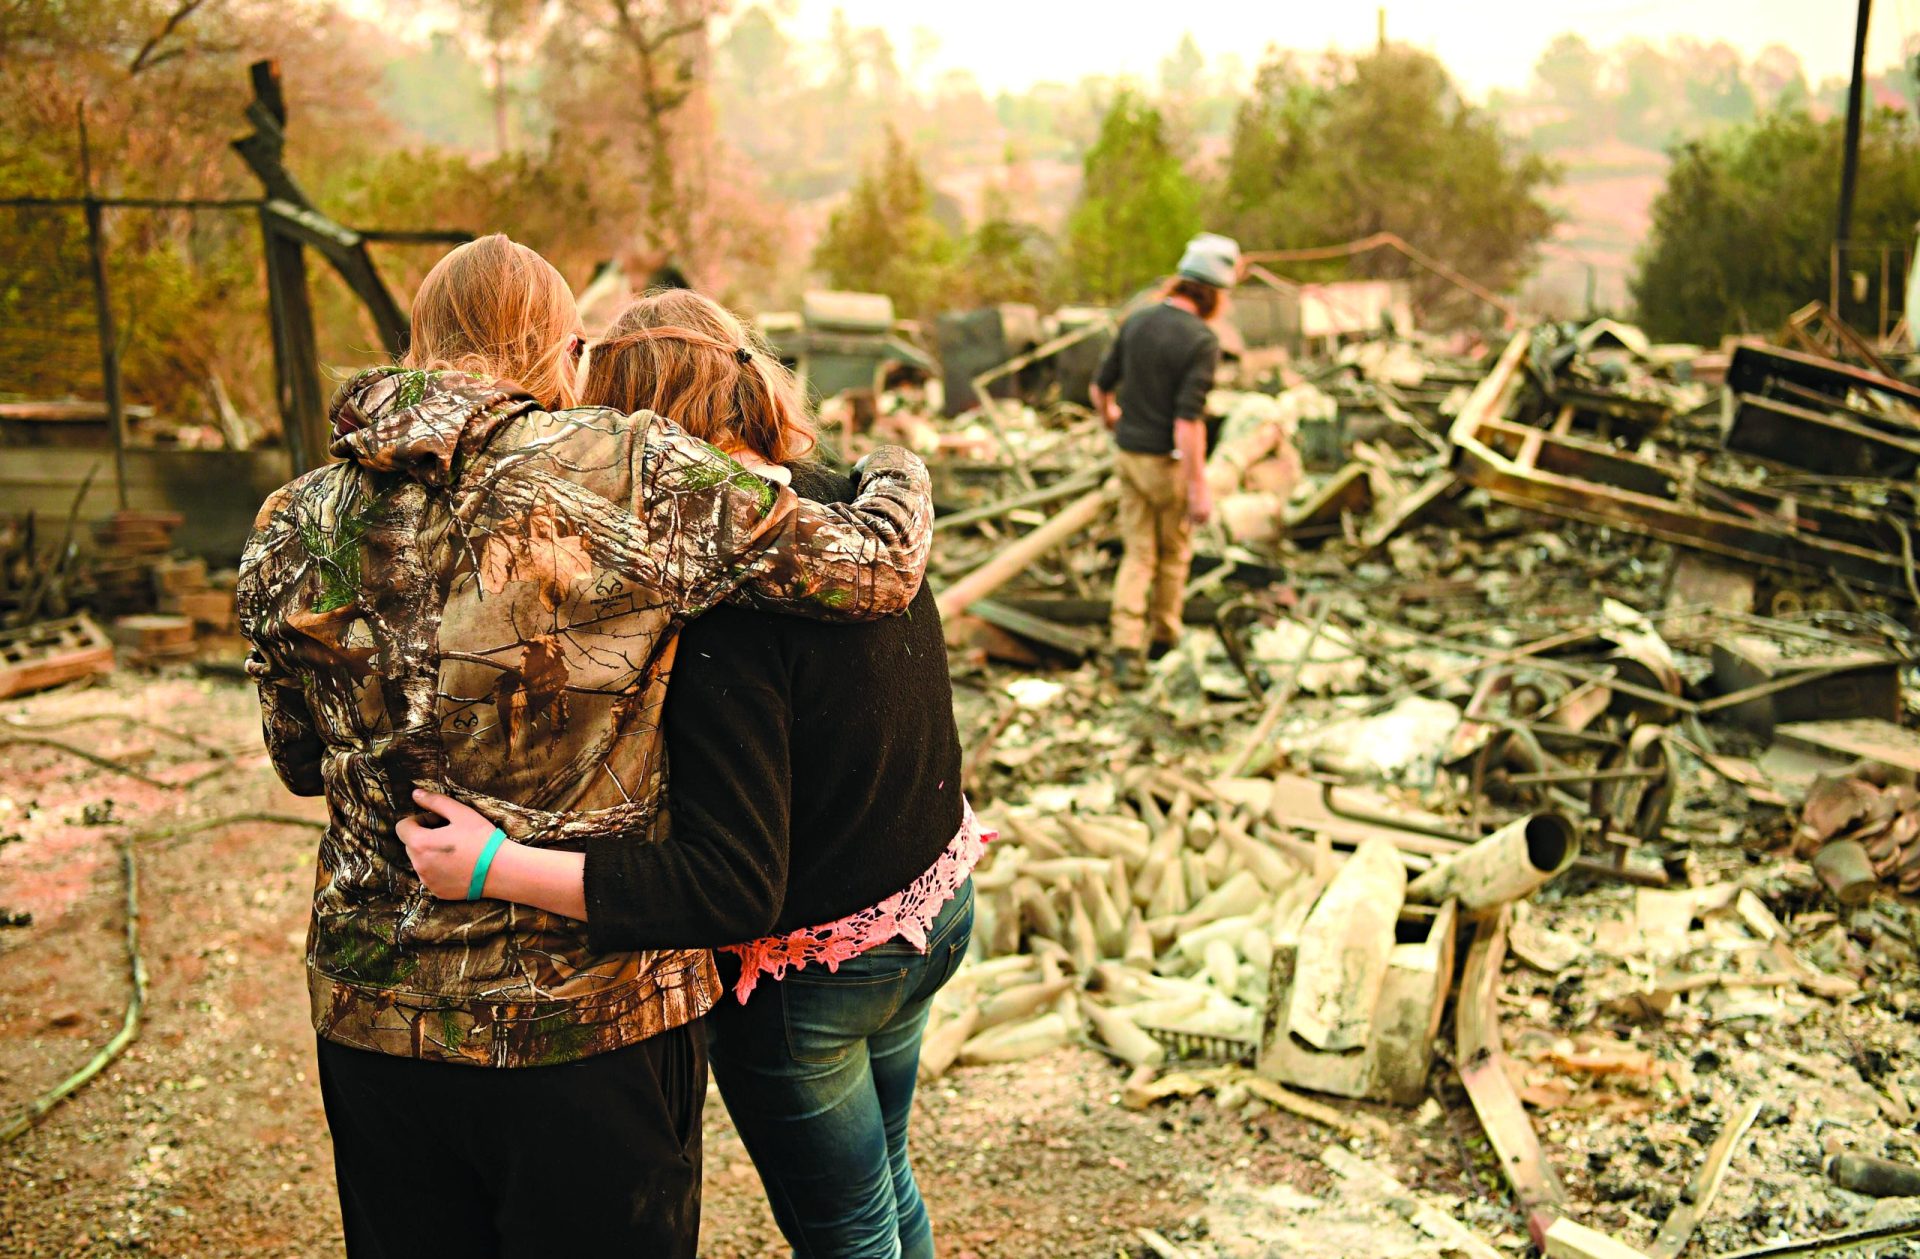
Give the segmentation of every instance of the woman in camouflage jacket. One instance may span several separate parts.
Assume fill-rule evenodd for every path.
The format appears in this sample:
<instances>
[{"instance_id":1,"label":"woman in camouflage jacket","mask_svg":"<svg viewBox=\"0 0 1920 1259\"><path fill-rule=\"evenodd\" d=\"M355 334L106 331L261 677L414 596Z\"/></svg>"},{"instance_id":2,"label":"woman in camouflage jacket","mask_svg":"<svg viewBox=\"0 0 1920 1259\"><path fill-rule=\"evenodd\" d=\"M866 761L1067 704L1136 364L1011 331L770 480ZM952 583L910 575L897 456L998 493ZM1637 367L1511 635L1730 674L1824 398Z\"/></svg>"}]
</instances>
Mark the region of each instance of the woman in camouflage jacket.
<instances>
[{"instance_id":1,"label":"woman in camouflage jacket","mask_svg":"<svg viewBox=\"0 0 1920 1259\"><path fill-rule=\"evenodd\" d=\"M493 346L529 346L487 376L414 368L364 372L333 401L337 462L302 476L266 501L242 560L238 600L274 767L295 794L327 796L331 822L321 843L306 959L350 1253L601 1253L692 1254L699 1167L697 1104L706 1064L693 1028L718 991L705 951L594 954L581 922L502 901L436 901L419 883L393 830L418 785L481 808L515 841L569 849L606 835L647 843L658 819L661 711L679 625L725 597L818 619L863 620L903 610L922 583L933 516L925 467L905 450L877 451L854 504L827 508L767 483L657 414L542 407L570 401L578 319L557 273L525 248L496 236L455 250L424 283L415 307L416 361L474 365ZM587 1078L581 1068L638 1058L659 1087ZM469 293L514 314L510 336L459 309ZM556 382L540 400L501 376L541 377ZM547 297L502 302L517 284Z\"/></svg>"}]
</instances>

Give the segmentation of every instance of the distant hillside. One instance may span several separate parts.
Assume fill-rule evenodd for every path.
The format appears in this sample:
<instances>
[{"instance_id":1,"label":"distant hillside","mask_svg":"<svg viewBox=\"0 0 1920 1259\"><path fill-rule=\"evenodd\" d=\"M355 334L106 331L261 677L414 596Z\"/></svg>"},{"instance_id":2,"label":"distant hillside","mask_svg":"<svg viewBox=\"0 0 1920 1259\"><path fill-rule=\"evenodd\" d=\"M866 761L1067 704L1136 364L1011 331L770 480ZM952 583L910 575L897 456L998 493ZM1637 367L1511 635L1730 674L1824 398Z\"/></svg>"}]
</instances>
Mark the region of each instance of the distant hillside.
<instances>
[{"instance_id":1,"label":"distant hillside","mask_svg":"<svg viewBox=\"0 0 1920 1259\"><path fill-rule=\"evenodd\" d=\"M1564 219L1543 251L1540 267L1523 292L1529 304L1544 313L1574 317L1588 310L1589 292L1595 308L1623 312L1629 305L1628 285L1636 252L1650 227L1650 207L1663 185L1670 160L1664 152L1611 139L1589 147L1557 151L1551 156L1563 165L1562 183L1545 195Z\"/></svg>"},{"instance_id":2,"label":"distant hillside","mask_svg":"<svg viewBox=\"0 0 1920 1259\"><path fill-rule=\"evenodd\" d=\"M1548 197L1564 217L1524 294L1531 304L1548 313L1578 315L1589 306L1631 315L1627 284L1650 225L1650 207L1665 185L1669 146L1743 126L1772 111L1803 111L1819 119L1844 110L1847 84L1842 79L1810 84L1796 52L1776 43L1748 57L1727 43L1678 38L1662 45L1630 37L1608 47L1595 47L1576 34L1560 36L1541 53L1528 86L1521 93L1495 93L1490 105L1509 134L1562 165L1564 181ZM1920 98L1920 41L1910 47L1911 61L1868 74L1868 108L1912 111Z\"/></svg>"}]
</instances>

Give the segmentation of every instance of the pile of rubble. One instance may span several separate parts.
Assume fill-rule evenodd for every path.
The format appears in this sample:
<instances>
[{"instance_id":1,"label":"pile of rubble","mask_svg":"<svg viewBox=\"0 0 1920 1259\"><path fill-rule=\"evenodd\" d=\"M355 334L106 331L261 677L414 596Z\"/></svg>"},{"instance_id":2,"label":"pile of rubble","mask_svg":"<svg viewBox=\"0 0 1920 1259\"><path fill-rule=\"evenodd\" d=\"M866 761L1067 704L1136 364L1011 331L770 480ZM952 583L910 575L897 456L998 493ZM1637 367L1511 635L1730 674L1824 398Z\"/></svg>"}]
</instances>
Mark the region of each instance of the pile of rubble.
<instances>
[{"instance_id":1,"label":"pile of rubble","mask_svg":"<svg viewBox=\"0 0 1920 1259\"><path fill-rule=\"evenodd\" d=\"M1857 905L1871 900L1878 881L1905 895L1920 891L1920 792L1911 781L1893 781L1896 774L1883 764L1869 763L1847 776L1820 778L1808 794L1796 839L1798 852L1809 858L1842 904Z\"/></svg>"},{"instance_id":2,"label":"pile of rubble","mask_svg":"<svg viewBox=\"0 0 1920 1259\"><path fill-rule=\"evenodd\" d=\"M970 794L999 836L978 869L974 952L935 1004L921 1070L1031 1060L1072 1042L1111 1055L1126 1106L1208 1095L1222 1112L1287 1111L1384 1156L1407 1133L1452 1134L1473 1181L1508 1189L1442 1212L1347 1148L1324 1160L1359 1197L1386 1203L1444 1251L1485 1257L1534 1245L1560 1256L1678 1256L1692 1245L1779 1255L1920 1236L1920 1212L1876 1210L1873 1199L1920 1192L1920 1064L1905 1050L1920 939L1920 735L1914 734L1920 391L1856 351L1739 343L1724 352L1656 345L1621 323L1523 329L1497 348L1468 339L1383 334L1312 362L1246 356L1208 401L1218 422L1206 475L1219 518L1203 532L1185 596L1189 632L1136 694L1116 692L1099 660L1118 545L1106 432L1076 396L1112 321L1092 311L1014 336L1018 318L945 329L953 361L996 337L1020 351L934 388L890 338L891 311L816 301L797 352L871 383L827 401L825 430L853 456L874 440L906 441L930 457L939 505L933 580L950 641ZM90 548L0 533L0 611L25 627L0 632L0 697L111 667L115 644L140 663L165 663L232 629L231 584L173 552L166 518L122 514Z\"/></svg>"},{"instance_id":3,"label":"pile of rubble","mask_svg":"<svg viewBox=\"0 0 1920 1259\"><path fill-rule=\"evenodd\" d=\"M1742 343L1726 355L1649 344L1631 327L1526 330L1478 360L1402 340L1348 349L1333 363L1211 399L1223 419L1208 472L1225 529L1205 536L1188 591L1189 634L1137 700L1114 691L1094 659L1116 547L1101 534L1113 498L1099 460L1016 479L1007 457L995 496L942 515L942 589L969 752L967 786L1002 833L980 869L976 956L937 1003L923 1068L1026 1059L1073 1041L1101 1048L1125 1066L1128 1105L1209 1091L1223 1110L1284 1108L1353 1138L1380 1135L1380 1114L1309 1094L1461 1115L1490 1150L1534 1241L1553 1255L1677 1255L1698 1236L1736 1245L1836 1230L1863 1238L1920 1235L1920 1221L1871 1213L1869 1197L1911 1191L1919 1149L1897 1131L1920 1105L1920 1074L1902 1061L1859 1070L1868 1109L1835 1128L1774 1081L1713 1076L1733 1054L1768 1062L1754 1029L1797 1024L1792 1062L1849 1061L1904 1020L1920 925L1898 894L1920 890L1920 739L1909 732L1916 603L1908 442L1920 443L1920 393L1893 377L1822 355ZM1679 1185L1615 1184L1614 1159L1647 1131L1620 1118L1677 1097L1694 1157L1648 1156ZM1483 1202L1473 1224L1510 1247L1512 1217ZM1765 1202L1782 1175L1797 1179L1795 1203Z\"/></svg>"},{"instance_id":4,"label":"pile of rubble","mask_svg":"<svg viewBox=\"0 0 1920 1259\"><path fill-rule=\"evenodd\" d=\"M87 678L115 667L115 658L140 668L192 661L208 651L238 655L232 572L210 573L205 559L178 554L172 534L184 521L178 513L121 510L96 527L83 544L71 519L57 545L47 545L33 516L0 525L0 697L23 694Z\"/></svg>"}]
</instances>

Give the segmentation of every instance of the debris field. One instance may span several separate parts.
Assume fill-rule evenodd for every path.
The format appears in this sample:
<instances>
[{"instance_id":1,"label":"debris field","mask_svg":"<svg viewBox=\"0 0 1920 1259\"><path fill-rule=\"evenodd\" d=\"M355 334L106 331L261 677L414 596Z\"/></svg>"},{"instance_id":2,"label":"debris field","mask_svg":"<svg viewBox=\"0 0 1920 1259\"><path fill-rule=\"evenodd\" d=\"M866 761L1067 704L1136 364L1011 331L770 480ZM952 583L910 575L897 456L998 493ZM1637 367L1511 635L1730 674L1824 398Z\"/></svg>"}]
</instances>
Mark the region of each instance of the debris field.
<instances>
[{"instance_id":1,"label":"debris field","mask_svg":"<svg viewBox=\"0 0 1920 1259\"><path fill-rule=\"evenodd\" d=\"M914 381L827 407L846 456L877 440L911 442L930 460L940 511L932 575L947 628L970 796L997 836L979 870L974 954L941 996L925 1045L915 1138L942 1247L953 1255L1678 1256L1920 1253L1920 999L1920 791L1915 678L1920 391L1809 317L1769 341L1663 347L1623 323L1523 327L1496 339L1382 333L1308 358L1241 352L1210 401L1213 501L1186 593L1187 634L1135 692L1115 688L1102 657L1115 543L1107 435L1072 387L1105 316L1036 331L1020 351L973 371L967 410ZM44 520L0 536L0 757L0 1126L0 1239L34 1253L326 1253L336 1226L297 975L316 808L280 792L257 746L222 573L172 553L165 514L121 513L88 545L49 545ZM753 1174L713 1105L705 1254L778 1254ZM240 1211L227 1176L263 1197Z\"/></svg>"}]
</instances>

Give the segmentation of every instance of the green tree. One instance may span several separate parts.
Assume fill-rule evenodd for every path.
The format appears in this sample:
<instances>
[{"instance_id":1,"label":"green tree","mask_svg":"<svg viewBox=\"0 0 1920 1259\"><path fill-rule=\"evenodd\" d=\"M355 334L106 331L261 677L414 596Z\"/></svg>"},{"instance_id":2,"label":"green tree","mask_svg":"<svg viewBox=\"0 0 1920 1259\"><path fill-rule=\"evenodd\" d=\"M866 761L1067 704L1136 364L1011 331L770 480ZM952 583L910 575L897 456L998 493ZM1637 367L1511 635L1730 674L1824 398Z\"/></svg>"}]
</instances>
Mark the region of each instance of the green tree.
<instances>
[{"instance_id":1,"label":"green tree","mask_svg":"<svg viewBox=\"0 0 1920 1259\"><path fill-rule=\"evenodd\" d=\"M1582 37L1571 33L1558 36L1542 53L1534 68L1534 75L1547 101L1565 111L1565 116L1539 128L1533 142L1540 148L1550 148L1589 143L1610 128L1601 82L1605 61Z\"/></svg>"},{"instance_id":2,"label":"green tree","mask_svg":"<svg viewBox=\"0 0 1920 1259\"><path fill-rule=\"evenodd\" d=\"M1160 79L1162 90L1171 97L1186 98L1198 92L1202 86L1206 67L1205 58L1191 33L1187 31L1173 52L1163 59L1160 65Z\"/></svg>"},{"instance_id":3,"label":"green tree","mask_svg":"<svg viewBox=\"0 0 1920 1259\"><path fill-rule=\"evenodd\" d=\"M459 12L482 43L486 51L494 133L495 156L505 155L510 150L509 103L514 90L509 81L509 64L518 59L515 51L531 43L545 6L539 0L457 0Z\"/></svg>"},{"instance_id":4,"label":"green tree","mask_svg":"<svg viewBox=\"0 0 1920 1259\"><path fill-rule=\"evenodd\" d=\"M897 131L888 127L879 159L864 171L844 202L834 211L813 255L813 267L835 288L884 293L894 301L897 311L906 318L932 314L949 280L956 249L952 237L933 216L934 194L911 149Z\"/></svg>"},{"instance_id":5,"label":"green tree","mask_svg":"<svg viewBox=\"0 0 1920 1259\"><path fill-rule=\"evenodd\" d=\"M1768 108L1804 108L1809 98L1809 89L1801 59L1790 48L1777 43L1766 46L1755 58L1747 75L1759 105Z\"/></svg>"},{"instance_id":6,"label":"green tree","mask_svg":"<svg viewBox=\"0 0 1920 1259\"><path fill-rule=\"evenodd\" d=\"M463 41L449 32L434 32L423 46L397 45L390 60L381 67L381 99L387 113L412 136L428 143L484 153L498 135L498 119L492 115L495 100L482 67L474 61Z\"/></svg>"},{"instance_id":7,"label":"green tree","mask_svg":"<svg viewBox=\"0 0 1920 1259\"><path fill-rule=\"evenodd\" d=\"M1495 291L1512 287L1530 269L1534 248L1550 232L1554 217L1539 195L1555 176L1545 159L1512 148L1491 118L1463 101L1439 61L1423 51L1393 44L1353 59L1333 58L1312 78L1285 57L1269 61L1236 121L1213 221L1253 249L1327 245L1390 231ZM1411 278L1417 302L1427 309L1467 310L1472 300L1440 278L1412 269L1405 258L1383 251L1355 259L1345 274Z\"/></svg>"},{"instance_id":8,"label":"green tree","mask_svg":"<svg viewBox=\"0 0 1920 1259\"><path fill-rule=\"evenodd\" d=\"M1839 118L1819 121L1800 111L1775 111L1755 123L1679 147L1652 213L1652 227L1631 289L1649 334L1675 340L1711 341L1725 333L1775 329L1794 309L1828 292L1830 247L1844 127ZM1882 112L1867 118L1862 141L1853 233L1856 241L1909 241L1920 206L1920 125L1911 116Z\"/></svg>"},{"instance_id":9,"label":"green tree","mask_svg":"<svg viewBox=\"0 0 1920 1259\"><path fill-rule=\"evenodd\" d=\"M1619 83L1616 99L1619 135L1631 142L1651 146L1665 146L1685 121L1685 95L1682 70L1661 50L1645 40L1628 40L1614 51L1613 58Z\"/></svg>"},{"instance_id":10,"label":"green tree","mask_svg":"<svg viewBox=\"0 0 1920 1259\"><path fill-rule=\"evenodd\" d=\"M1755 98L1747 77L1747 69L1736 49L1722 41L1707 46L1688 39L1675 42L1675 61L1682 68L1681 77L1686 101L1693 115L1711 125L1748 121L1755 116Z\"/></svg>"},{"instance_id":11,"label":"green tree","mask_svg":"<svg viewBox=\"0 0 1920 1259\"><path fill-rule=\"evenodd\" d=\"M568 145L596 151L615 164L606 177L634 179L643 210L630 224L643 250L641 265L650 268L670 260L697 271L708 261L702 227L707 208L707 163L711 161L711 120L705 106L710 57L709 27L725 0L564 0L542 49L549 71L542 81L558 133L556 152Z\"/></svg>"},{"instance_id":12,"label":"green tree","mask_svg":"<svg viewBox=\"0 0 1920 1259\"><path fill-rule=\"evenodd\" d=\"M971 307L1006 302L1045 305L1054 264L1052 242L1042 228L1016 217L1012 194L1004 187L990 185L983 198L983 219L967 237L962 264L957 270L949 298L955 304Z\"/></svg>"},{"instance_id":13,"label":"green tree","mask_svg":"<svg viewBox=\"0 0 1920 1259\"><path fill-rule=\"evenodd\" d=\"M1578 34L1566 33L1555 38L1542 53L1534 68L1535 75L1552 101L1571 109L1586 109L1594 107L1598 101L1603 58Z\"/></svg>"},{"instance_id":14,"label":"green tree","mask_svg":"<svg viewBox=\"0 0 1920 1259\"><path fill-rule=\"evenodd\" d=\"M764 5L753 5L740 14L731 27L721 47L741 89L752 90L779 82L789 73L791 42Z\"/></svg>"},{"instance_id":15,"label":"green tree","mask_svg":"<svg viewBox=\"0 0 1920 1259\"><path fill-rule=\"evenodd\" d=\"M1066 275L1075 294L1092 300L1119 301L1171 270L1185 242L1200 226L1198 189L1169 143L1161 111L1132 91L1124 88L1114 97L1101 122L1098 137L1083 159L1083 185L1066 227Z\"/></svg>"},{"instance_id":16,"label":"green tree","mask_svg":"<svg viewBox=\"0 0 1920 1259\"><path fill-rule=\"evenodd\" d=\"M1298 243L1311 233L1294 229L1305 185L1323 165L1317 155L1319 130L1324 124L1329 94L1308 79L1291 55L1276 51L1257 69L1252 90L1237 109L1227 161L1215 194L1222 229L1232 231L1250 248L1274 248ZM1277 195L1283 188L1293 193L1289 201Z\"/></svg>"}]
</instances>

